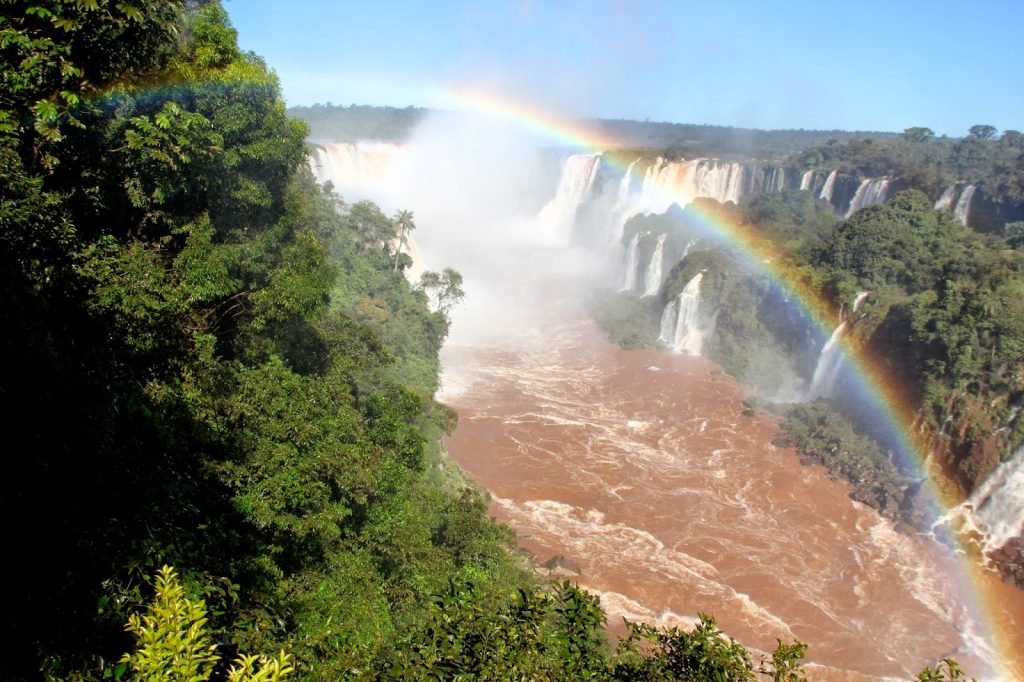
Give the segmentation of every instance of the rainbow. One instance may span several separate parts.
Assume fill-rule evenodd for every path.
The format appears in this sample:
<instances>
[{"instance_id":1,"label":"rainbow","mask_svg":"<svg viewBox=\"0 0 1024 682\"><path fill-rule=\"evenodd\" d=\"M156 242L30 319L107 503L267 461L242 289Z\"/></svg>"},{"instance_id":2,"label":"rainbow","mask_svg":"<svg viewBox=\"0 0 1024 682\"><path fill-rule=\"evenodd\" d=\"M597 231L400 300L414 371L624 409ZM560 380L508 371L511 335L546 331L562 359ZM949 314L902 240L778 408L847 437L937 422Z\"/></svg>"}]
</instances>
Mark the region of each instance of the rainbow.
<instances>
[{"instance_id":1,"label":"rainbow","mask_svg":"<svg viewBox=\"0 0 1024 682\"><path fill-rule=\"evenodd\" d=\"M926 498L936 519L957 504L956 487L926 463L928 446L921 429L916 428L916 412L903 388L890 378L888 369L880 359L851 344L848 337L840 337L842 360L853 383L858 398L884 430L898 463L904 470L918 472L927 488ZM717 241L731 247L748 265L766 274L814 325L822 341L828 338L837 322L834 308L800 274L784 267L784 254L752 226L744 225L725 207L710 207L701 201L686 207L698 228ZM476 89L457 88L448 93L457 106L488 114L533 132L559 145L592 153L605 153L623 146L582 122L561 117L530 104ZM996 606L996 596L990 587L993 578L963 550L963 558L956 562L960 574L953 576L958 590L978 612L969 615L987 631L983 634L993 649L995 673L1000 680L1024 679L1024 664L1008 639L1012 624L1003 621ZM606 153L605 157L624 172L626 164ZM955 545L960 540L951 534L945 539Z\"/></svg>"}]
</instances>

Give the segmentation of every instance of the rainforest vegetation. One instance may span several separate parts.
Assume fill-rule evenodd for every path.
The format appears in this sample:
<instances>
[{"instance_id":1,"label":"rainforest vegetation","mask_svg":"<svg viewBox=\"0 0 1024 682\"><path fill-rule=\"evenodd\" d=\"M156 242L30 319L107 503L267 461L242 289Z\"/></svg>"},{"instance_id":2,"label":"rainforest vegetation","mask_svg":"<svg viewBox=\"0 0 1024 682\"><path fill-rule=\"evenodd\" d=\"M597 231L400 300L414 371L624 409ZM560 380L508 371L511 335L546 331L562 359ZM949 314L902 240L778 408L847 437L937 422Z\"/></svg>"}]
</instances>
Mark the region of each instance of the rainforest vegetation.
<instances>
[{"instance_id":1,"label":"rainforest vegetation","mask_svg":"<svg viewBox=\"0 0 1024 682\"><path fill-rule=\"evenodd\" d=\"M789 161L795 168L833 170L866 177L892 176L899 179L903 186L920 189L936 200L954 181L975 184L988 196L999 202L1020 204L1024 197L1024 135L1016 130L999 131L991 125L978 124L971 127L961 139L936 136L930 128L918 127L906 129L903 134L886 138L858 137L844 141L837 139L804 150L790 157Z\"/></svg>"},{"instance_id":2,"label":"rainforest vegetation","mask_svg":"<svg viewBox=\"0 0 1024 682\"><path fill-rule=\"evenodd\" d=\"M895 133L877 132L798 130L761 130L723 126L612 119L582 120L582 125L592 128L602 136L617 140L623 149L637 150L630 158L656 150L664 156L671 157L709 155L742 158L783 158L806 149L856 140L881 140L896 137ZM373 139L396 141L407 139L415 127L427 114L444 112L413 107L404 108L360 105L339 106L329 103L309 106L296 106L288 109L289 114L306 122L310 127L310 138L337 141L351 141Z\"/></svg>"},{"instance_id":3,"label":"rainforest vegetation","mask_svg":"<svg viewBox=\"0 0 1024 682\"><path fill-rule=\"evenodd\" d=\"M6 362L0 374L0 406L7 443L0 511L5 521L7 599L0 625L5 680L245 680L382 678L399 679L752 679L756 671L777 679L797 679L803 644L785 644L763 661L723 635L708 617L690 632L634 626L613 653L596 598L570 584L541 587L516 552L511 533L488 518L486 499L442 456L439 437L455 423L452 412L435 401L439 347L448 333L447 312L462 295L458 272L430 273L412 287L402 273L410 262L395 247L415 222L408 211L389 218L371 203L349 204L314 182L306 163L306 125L286 115L275 76L257 56L240 51L226 13L218 2L50 2L9 4L0 21L0 325Z\"/></svg>"},{"instance_id":4,"label":"rainforest vegetation","mask_svg":"<svg viewBox=\"0 0 1024 682\"><path fill-rule=\"evenodd\" d=\"M488 518L486 496L466 482L440 449L440 436L454 426L453 412L433 400L449 310L462 296L459 274L446 269L410 285L398 244L415 222L407 211L389 218L371 203L349 203L314 181L306 163L307 125L287 116L275 76L257 55L243 52L219 2L161 0L8 2L0 21L0 340L6 361L0 373L0 405L7 446L0 503L6 535L3 677L10 680L551 679L801 679L802 643L780 643L775 653L758 657L721 633L707 615L691 631L627 625L627 636L612 648L598 600L570 583L541 586L516 552L514 536ZM913 334L923 407L936 424L946 408L972 418L971 402L1016 389L1016 376L1001 369L1020 352L1010 341L1021 319L1017 252L995 239L964 235L910 194L864 218L835 226L801 247L816 278L837 295L867 285L877 291L864 343ZM950 251L938 265L899 267L884 258L849 260L846 245L910 239ZM906 218L906 230L883 235L871 221L891 218ZM961 673L945 661L920 679L955 679ZM965 286L986 297L963 297Z\"/></svg>"}]
</instances>

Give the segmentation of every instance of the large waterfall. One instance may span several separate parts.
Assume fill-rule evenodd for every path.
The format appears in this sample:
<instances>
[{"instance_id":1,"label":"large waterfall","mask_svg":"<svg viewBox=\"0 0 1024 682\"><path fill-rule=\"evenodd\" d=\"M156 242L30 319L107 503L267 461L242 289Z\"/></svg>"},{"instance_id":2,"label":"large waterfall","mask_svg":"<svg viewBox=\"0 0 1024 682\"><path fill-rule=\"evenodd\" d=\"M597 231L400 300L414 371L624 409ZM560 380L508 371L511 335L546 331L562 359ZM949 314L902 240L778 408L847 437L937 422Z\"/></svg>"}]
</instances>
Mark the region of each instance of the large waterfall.
<instances>
[{"instance_id":1,"label":"large waterfall","mask_svg":"<svg viewBox=\"0 0 1024 682\"><path fill-rule=\"evenodd\" d=\"M876 178L874 179L866 179L861 182L844 216L845 218L849 218L852 214L861 209L870 206L882 203L886 200L891 182L890 178Z\"/></svg>"},{"instance_id":2,"label":"large waterfall","mask_svg":"<svg viewBox=\"0 0 1024 682\"><path fill-rule=\"evenodd\" d=\"M831 203L837 174L837 170L833 170L828 176L819 195L819 199L823 199Z\"/></svg>"},{"instance_id":3,"label":"large waterfall","mask_svg":"<svg viewBox=\"0 0 1024 682\"><path fill-rule=\"evenodd\" d=\"M701 354L705 333L700 316L700 289L703 271L692 278L686 285L677 299L678 312L673 337L673 347L676 352L697 355Z\"/></svg>"},{"instance_id":4,"label":"large waterfall","mask_svg":"<svg viewBox=\"0 0 1024 682\"><path fill-rule=\"evenodd\" d=\"M970 215L971 203L976 189L975 185L968 185L963 191L957 201L953 212L955 217L964 225L968 225Z\"/></svg>"},{"instance_id":5,"label":"large waterfall","mask_svg":"<svg viewBox=\"0 0 1024 682\"><path fill-rule=\"evenodd\" d=\"M661 286L664 254L664 248L667 235L663 233L659 237L651 258L646 274L644 296L652 296L657 294Z\"/></svg>"},{"instance_id":6,"label":"large waterfall","mask_svg":"<svg viewBox=\"0 0 1024 682\"><path fill-rule=\"evenodd\" d=\"M804 191L808 191L811 189L814 176L814 170L808 170L802 174L800 183L799 190Z\"/></svg>"},{"instance_id":7,"label":"large waterfall","mask_svg":"<svg viewBox=\"0 0 1024 682\"><path fill-rule=\"evenodd\" d=\"M637 270L638 265L637 258L637 254L640 236L637 232L628 244L624 262L624 275L623 284L621 288L622 291L631 291L636 288Z\"/></svg>"},{"instance_id":8,"label":"large waterfall","mask_svg":"<svg viewBox=\"0 0 1024 682\"><path fill-rule=\"evenodd\" d=\"M542 209L539 216L540 221L548 228L549 242L559 245L569 245L572 240L572 230L579 207L589 195L594 183L600 163L600 154L576 154L567 158L564 163L555 195Z\"/></svg>"},{"instance_id":9,"label":"large waterfall","mask_svg":"<svg viewBox=\"0 0 1024 682\"><path fill-rule=\"evenodd\" d=\"M330 181L345 200L351 202L366 199L380 200L388 192L395 182L397 166L405 148L398 144L379 142L347 142L343 143L320 143L312 145L312 153L309 158L310 165L319 183Z\"/></svg>"}]
</instances>

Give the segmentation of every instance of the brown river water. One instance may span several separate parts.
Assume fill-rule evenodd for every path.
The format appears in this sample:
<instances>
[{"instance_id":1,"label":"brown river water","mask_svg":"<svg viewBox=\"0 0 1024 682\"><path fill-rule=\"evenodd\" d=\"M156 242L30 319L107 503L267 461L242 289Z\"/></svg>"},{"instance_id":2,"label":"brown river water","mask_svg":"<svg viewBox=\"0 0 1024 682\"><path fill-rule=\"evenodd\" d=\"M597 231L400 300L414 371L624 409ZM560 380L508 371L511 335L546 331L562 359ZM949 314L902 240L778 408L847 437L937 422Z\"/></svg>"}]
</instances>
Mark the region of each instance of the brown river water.
<instances>
[{"instance_id":1,"label":"brown river water","mask_svg":"<svg viewBox=\"0 0 1024 682\"><path fill-rule=\"evenodd\" d=\"M811 679L908 678L941 657L953 654L974 676L995 677L974 654L982 628L977 607L955 577L960 574L948 552L928 538L902 533L871 509L850 500L845 483L830 479L822 467L801 465L795 451L770 445L779 428L774 417L743 415L745 388L709 360L656 350L625 351L609 342L582 311L570 309L534 329L498 343L446 347L444 387L440 398L459 411L459 426L446 443L452 457L492 495L492 514L518 532L522 545L542 561L559 554L580 568L576 581L601 597L612 627L624 617L666 626L691 624L699 611L714 615L721 629L753 649L771 651L778 638L808 642ZM1024 625L1024 593L987 579L996 594L999 628L1019 641Z\"/></svg>"}]
</instances>

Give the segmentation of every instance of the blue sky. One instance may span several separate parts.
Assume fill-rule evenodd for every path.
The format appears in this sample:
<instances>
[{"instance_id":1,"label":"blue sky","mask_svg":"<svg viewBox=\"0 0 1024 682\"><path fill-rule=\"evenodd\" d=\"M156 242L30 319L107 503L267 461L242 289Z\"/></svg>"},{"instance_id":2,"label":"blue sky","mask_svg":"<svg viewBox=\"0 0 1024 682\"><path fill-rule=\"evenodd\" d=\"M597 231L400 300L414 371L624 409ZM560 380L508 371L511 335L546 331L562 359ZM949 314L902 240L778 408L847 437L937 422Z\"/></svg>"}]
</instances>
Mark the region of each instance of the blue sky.
<instances>
[{"instance_id":1,"label":"blue sky","mask_svg":"<svg viewBox=\"0 0 1024 682\"><path fill-rule=\"evenodd\" d=\"M278 73L289 105L322 102L452 107L448 89L454 85L485 88L573 115L659 120L766 128L825 128L895 131L921 124L941 133L960 137L972 123L988 123L1002 129L1024 129L1024 0L957 2L934 0L843 1L763 0L646 1L436 0L431 2L307 0L231 0L225 4L239 32L241 47L260 53Z\"/></svg>"}]
</instances>

